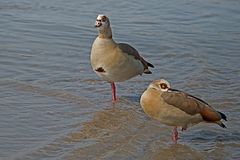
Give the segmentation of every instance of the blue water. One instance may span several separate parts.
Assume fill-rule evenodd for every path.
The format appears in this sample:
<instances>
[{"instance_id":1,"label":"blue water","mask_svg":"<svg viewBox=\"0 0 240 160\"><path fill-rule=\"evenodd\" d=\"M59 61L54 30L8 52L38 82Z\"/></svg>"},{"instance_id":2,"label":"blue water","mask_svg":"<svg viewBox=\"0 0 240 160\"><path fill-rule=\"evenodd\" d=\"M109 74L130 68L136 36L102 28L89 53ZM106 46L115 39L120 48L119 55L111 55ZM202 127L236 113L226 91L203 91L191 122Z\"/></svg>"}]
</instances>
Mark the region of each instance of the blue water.
<instances>
[{"instance_id":1,"label":"blue water","mask_svg":"<svg viewBox=\"0 0 240 160\"><path fill-rule=\"evenodd\" d=\"M117 1L75 0L68 1L60 0L56 1L44 0L8 0L0 2L0 159L185 159L240 159L239 119L240 71L240 2L236 0L207 0L199 1L181 0L166 1L152 0ZM195 126L184 132L180 132L179 144L174 146L171 142L171 128L149 119L142 111L138 99L151 80L163 78L168 80L174 88L184 90L207 101L216 109L226 114L229 120L225 124L228 129L223 129L217 126L203 123ZM97 14L106 14L110 19L115 41L128 43L135 47L148 61L155 65L152 75L139 76L125 82L117 84L117 95L119 99L114 106L111 102L110 85L103 81L92 71L89 60L91 45L98 32L93 27Z\"/></svg>"}]
</instances>

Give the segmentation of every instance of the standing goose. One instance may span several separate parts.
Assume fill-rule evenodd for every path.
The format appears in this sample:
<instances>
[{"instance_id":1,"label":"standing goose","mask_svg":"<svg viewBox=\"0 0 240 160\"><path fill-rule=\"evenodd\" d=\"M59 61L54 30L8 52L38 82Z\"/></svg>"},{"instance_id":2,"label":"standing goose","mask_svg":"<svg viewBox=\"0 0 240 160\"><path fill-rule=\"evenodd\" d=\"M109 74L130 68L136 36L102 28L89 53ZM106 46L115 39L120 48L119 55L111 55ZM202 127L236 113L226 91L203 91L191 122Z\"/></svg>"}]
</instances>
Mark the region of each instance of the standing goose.
<instances>
[{"instance_id":1,"label":"standing goose","mask_svg":"<svg viewBox=\"0 0 240 160\"><path fill-rule=\"evenodd\" d=\"M145 113L152 118L158 120L162 123L170 126L174 126L172 137L173 142L177 143L178 136L177 127L182 127L182 131L193 125L197 124L201 122L215 123L224 128L227 128L221 121L221 119L227 120L226 116L222 113L215 110L209 104L202 100L198 98L184 92L174 89L170 88L170 83L163 79L159 79L161 80L156 80L151 83L142 95L141 98L140 103Z\"/></svg>"},{"instance_id":2,"label":"standing goose","mask_svg":"<svg viewBox=\"0 0 240 160\"><path fill-rule=\"evenodd\" d=\"M116 100L116 93L115 82L121 82L129 79L135 76L140 75L144 73L151 74L151 72L147 67L155 67L146 61L141 57L136 49L129 45L124 43L116 43L112 38L112 33L111 29L110 22L107 16L103 15L98 15L96 19L95 26L98 31L98 35L92 45L91 54L90 59L92 68L96 73L99 76L104 80L109 82L111 84L112 92L112 101L115 102Z\"/></svg>"}]
</instances>

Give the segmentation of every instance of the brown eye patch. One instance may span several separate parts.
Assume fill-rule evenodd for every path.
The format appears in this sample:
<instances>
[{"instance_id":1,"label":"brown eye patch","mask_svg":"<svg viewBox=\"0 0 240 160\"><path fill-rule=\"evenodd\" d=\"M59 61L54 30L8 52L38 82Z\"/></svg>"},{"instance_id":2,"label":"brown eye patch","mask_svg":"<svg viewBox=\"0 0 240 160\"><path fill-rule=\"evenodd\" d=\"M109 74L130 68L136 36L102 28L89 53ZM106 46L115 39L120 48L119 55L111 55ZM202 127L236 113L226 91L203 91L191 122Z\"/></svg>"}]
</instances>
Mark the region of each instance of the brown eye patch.
<instances>
[{"instance_id":1,"label":"brown eye patch","mask_svg":"<svg viewBox=\"0 0 240 160\"><path fill-rule=\"evenodd\" d=\"M161 83L160 85L161 89L165 89L168 88L166 83Z\"/></svg>"},{"instance_id":2,"label":"brown eye patch","mask_svg":"<svg viewBox=\"0 0 240 160\"><path fill-rule=\"evenodd\" d=\"M103 22L105 22L107 18L106 16L103 16L102 19Z\"/></svg>"}]
</instances>

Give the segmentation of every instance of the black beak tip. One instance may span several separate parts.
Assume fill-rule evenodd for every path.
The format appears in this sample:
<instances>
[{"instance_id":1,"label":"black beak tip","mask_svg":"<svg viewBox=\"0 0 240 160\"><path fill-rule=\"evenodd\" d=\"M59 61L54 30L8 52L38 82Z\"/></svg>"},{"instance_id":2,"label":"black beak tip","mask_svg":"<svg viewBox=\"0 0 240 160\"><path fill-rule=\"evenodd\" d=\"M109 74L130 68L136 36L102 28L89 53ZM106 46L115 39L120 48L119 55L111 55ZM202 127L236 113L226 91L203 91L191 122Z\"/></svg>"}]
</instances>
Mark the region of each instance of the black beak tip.
<instances>
[{"instance_id":1,"label":"black beak tip","mask_svg":"<svg viewBox=\"0 0 240 160\"><path fill-rule=\"evenodd\" d=\"M95 28L97 28L103 25L101 24L95 24Z\"/></svg>"}]
</instances>

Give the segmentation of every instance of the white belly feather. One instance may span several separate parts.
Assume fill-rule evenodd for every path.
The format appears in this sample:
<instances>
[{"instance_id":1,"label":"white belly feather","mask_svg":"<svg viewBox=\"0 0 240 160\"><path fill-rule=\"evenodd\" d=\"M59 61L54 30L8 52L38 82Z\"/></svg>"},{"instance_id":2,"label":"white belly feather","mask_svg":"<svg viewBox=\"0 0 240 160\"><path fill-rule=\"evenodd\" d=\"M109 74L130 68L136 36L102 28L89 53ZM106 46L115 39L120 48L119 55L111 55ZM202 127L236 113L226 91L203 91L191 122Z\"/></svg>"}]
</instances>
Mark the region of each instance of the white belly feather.
<instances>
[{"instance_id":1,"label":"white belly feather","mask_svg":"<svg viewBox=\"0 0 240 160\"><path fill-rule=\"evenodd\" d=\"M132 56L122 52L117 46L117 44L111 39L106 39L96 38L92 46L91 55L91 64L94 71L102 78L107 81L114 82L119 82L124 81L131 78L135 76L143 73L144 68L141 62ZM99 72L95 70L100 67L101 67L103 68L104 72Z\"/></svg>"}]
</instances>

